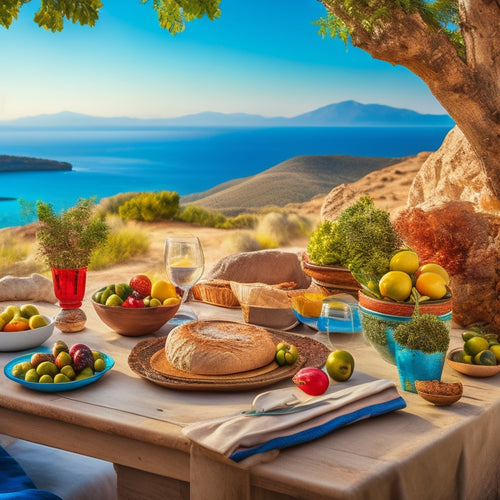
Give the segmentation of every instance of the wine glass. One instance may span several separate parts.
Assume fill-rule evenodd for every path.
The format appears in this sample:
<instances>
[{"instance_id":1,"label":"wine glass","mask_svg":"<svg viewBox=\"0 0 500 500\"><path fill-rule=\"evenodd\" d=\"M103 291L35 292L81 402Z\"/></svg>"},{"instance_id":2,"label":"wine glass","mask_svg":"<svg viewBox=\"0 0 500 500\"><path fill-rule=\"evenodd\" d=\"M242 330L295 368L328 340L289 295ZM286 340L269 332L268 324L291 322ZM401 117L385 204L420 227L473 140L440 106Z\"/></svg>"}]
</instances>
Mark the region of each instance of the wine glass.
<instances>
[{"instance_id":1,"label":"wine glass","mask_svg":"<svg viewBox=\"0 0 500 500\"><path fill-rule=\"evenodd\" d=\"M179 311L168 324L181 324L188 321L196 320L197 316L193 310L185 305L191 287L196 284L203 274L204 266L204 256L202 247L198 237L191 234L168 236L165 243L164 258L167 274L171 282L183 290L182 302Z\"/></svg>"}]
</instances>

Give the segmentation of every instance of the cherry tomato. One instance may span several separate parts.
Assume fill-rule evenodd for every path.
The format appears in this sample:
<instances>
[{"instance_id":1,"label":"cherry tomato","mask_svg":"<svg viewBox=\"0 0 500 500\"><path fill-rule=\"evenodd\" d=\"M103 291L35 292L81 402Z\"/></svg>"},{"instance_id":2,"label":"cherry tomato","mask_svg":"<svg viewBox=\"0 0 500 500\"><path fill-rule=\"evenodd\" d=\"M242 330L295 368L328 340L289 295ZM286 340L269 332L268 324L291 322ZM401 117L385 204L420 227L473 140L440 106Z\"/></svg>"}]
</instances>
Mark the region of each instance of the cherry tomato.
<instances>
[{"instance_id":1,"label":"cherry tomato","mask_svg":"<svg viewBox=\"0 0 500 500\"><path fill-rule=\"evenodd\" d=\"M137 308L145 307L143 300L137 299L131 296L130 296L123 302L122 307Z\"/></svg>"},{"instance_id":2,"label":"cherry tomato","mask_svg":"<svg viewBox=\"0 0 500 500\"><path fill-rule=\"evenodd\" d=\"M315 396L323 394L327 389L330 383L328 375L325 372L318 368L312 367L307 367L299 370L294 376L292 380L299 388L307 394Z\"/></svg>"},{"instance_id":3,"label":"cherry tomato","mask_svg":"<svg viewBox=\"0 0 500 500\"><path fill-rule=\"evenodd\" d=\"M131 279L129 283L133 290L135 290L144 296L147 296L151 294L152 283L150 279L146 275L142 274L138 274Z\"/></svg>"}]
</instances>

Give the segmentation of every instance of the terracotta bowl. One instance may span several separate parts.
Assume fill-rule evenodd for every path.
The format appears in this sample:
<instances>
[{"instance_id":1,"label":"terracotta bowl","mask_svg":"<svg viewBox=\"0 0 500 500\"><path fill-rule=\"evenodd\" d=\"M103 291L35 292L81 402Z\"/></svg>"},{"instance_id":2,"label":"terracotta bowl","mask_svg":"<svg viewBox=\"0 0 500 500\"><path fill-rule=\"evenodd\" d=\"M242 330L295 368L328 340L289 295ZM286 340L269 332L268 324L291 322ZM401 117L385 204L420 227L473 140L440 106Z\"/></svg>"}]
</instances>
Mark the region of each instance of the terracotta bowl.
<instances>
[{"instance_id":1,"label":"terracotta bowl","mask_svg":"<svg viewBox=\"0 0 500 500\"><path fill-rule=\"evenodd\" d=\"M447 362L449 366L458 372L472 377L481 377L481 378L493 376L500 373L500 365L490 366L484 365L480 365L464 363L453 360L454 354L460 351L462 349L458 348L449 352L446 358L446 362Z\"/></svg>"},{"instance_id":2,"label":"terracotta bowl","mask_svg":"<svg viewBox=\"0 0 500 500\"><path fill-rule=\"evenodd\" d=\"M100 319L109 327L121 335L126 336L141 336L153 333L157 331L176 315L181 303L171 305L164 305L156 307L131 308L116 306L107 306L91 300L93 306Z\"/></svg>"},{"instance_id":3,"label":"terracotta bowl","mask_svg":"<svg viewBox=\"0 0 500 500\"><path fill-rule=\"evenodd\" d=\"M427 401L432 403L437 406L448 406L458 401L462 397L463 387L460 382L454 383L446 383L435 381L419 381L415 381L415 386L420 397Z\"/></svg>"},{"instance_id":4,"label":"terracotta bowl","mask_svg":"<svg viewBox=\"0 0 500 500\"><path fill-rule=\"evenodd\" d=\"M359 283L355 279L347 268L339 266L324 266L315 264L310 261L307 253L303 253L301 265L304 272L306 274L312 278L313 282L328 289L334 289L339 291L352 292L357 292L361 287Z\"/></svg>"}]
</instances>

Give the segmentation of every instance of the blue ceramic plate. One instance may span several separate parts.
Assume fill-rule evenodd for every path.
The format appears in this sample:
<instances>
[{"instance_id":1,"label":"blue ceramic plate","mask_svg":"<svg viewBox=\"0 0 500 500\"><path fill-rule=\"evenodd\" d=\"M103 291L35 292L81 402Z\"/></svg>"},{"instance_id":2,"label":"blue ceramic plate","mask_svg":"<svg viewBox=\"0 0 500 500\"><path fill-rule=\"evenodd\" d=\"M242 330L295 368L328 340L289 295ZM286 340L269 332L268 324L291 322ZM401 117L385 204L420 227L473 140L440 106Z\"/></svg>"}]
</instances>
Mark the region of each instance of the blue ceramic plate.
<instances>
[{"instance_id":1,"label":"blue ceramic plate","mask_svg":"<svg viewBox=\"0 0 500 500\"><path fill-rule=\"evenodd\" d=\"M41 346L38 350L11 360L5 367L4 370L4 375L13 381L31 389L43 392L59 392L77 389L86 386L95 382L104 376L114 365L114 359L103 353L106 362L106 366L104 370L100 372L96 372L94 376L81 380L73 381L65 383L44 383L28 382L22 379L12 376L12 370L15 364L22 362L29 361L34 352L51 352L48 348Z\"/></svg>"}]
</instances>

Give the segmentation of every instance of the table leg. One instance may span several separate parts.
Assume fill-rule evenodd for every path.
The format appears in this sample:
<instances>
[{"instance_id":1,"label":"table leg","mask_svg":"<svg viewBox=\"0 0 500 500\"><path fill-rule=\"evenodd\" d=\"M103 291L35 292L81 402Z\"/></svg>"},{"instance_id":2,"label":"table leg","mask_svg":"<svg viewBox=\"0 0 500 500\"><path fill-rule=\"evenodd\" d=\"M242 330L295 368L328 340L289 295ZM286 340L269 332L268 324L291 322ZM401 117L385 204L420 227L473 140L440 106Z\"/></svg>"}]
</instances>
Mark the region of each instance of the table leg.
<instances>
[{"instance_id":1,"label":"table leg","mask_svg":"<svg viewBox=\"0 0 500 500\"><path fill-rule=\"evenodd\" d=\"M211 456L209 451L193 443L191 448L190 471L190 500L216 500L227 499L250 500L251 496L250 479L250 475L249 471L220 461Z\"/></svg>"},{"instance_id":2,"label":"table leg","mask_svg":"<svg viewBox=\"0 0 500 500\"><path fill-rule=\"evenodd\" d=\"M119 500L185 500L189 500L190 495L189 490L189 484L183 481L150 473L117 464L113 464L117 475L117 491Z\"/></svg>"}]
</instances>

